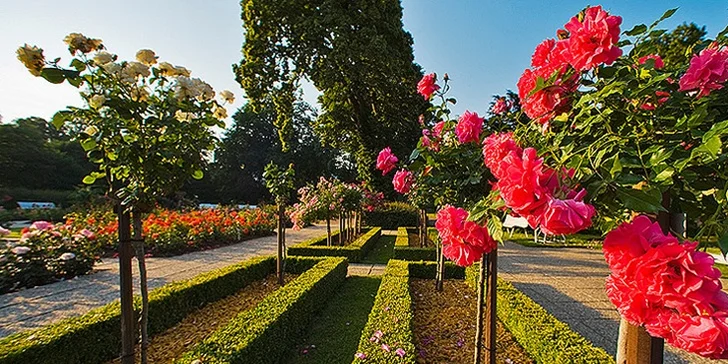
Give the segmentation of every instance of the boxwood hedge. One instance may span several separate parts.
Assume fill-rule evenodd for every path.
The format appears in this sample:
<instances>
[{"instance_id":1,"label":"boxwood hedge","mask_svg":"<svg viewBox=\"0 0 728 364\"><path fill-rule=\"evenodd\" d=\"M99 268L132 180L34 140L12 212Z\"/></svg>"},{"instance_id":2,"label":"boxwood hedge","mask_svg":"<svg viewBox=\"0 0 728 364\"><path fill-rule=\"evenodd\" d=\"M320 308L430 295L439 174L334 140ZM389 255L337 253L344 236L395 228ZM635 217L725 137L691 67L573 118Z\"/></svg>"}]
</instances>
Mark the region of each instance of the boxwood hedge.
<instances>
[{"instance_id":1,"label":"boxwood hedge","mask_svg":"<svg viewBox=\"0 0 728 364\"><path fill-rule=\"evenodd\" d=\"M594 346L584 337L570 329L568 325L560 321L550 314L540 305L514 287L511 283L499 279L497 290L497 316L518 342L537 363L614 363L614 359L603 349ZM478 274L476 265L466 268L466 280L468 284L475 288Z\"/></svg>"},{"instance_id":2,"label":"boxwood hedge","mask_svg":"<svg viewBox=\"0 0 728 364\"><path fill-rule=\"evenodd\" d=\"M435 247L409 247L408 228L403 227L399 227L397 233L397 237L395 241L394 254L393 258L395 259L411 261L437 261L437 252Z\"/></svg>"},{"instance_id":3,"label":"boxwood hedge","mask_svg":"<svg viewBox=\"0 0 728 364\"><path fill-rule=\"evenodd\" d=\"M387 230L392 230L396 229L400 226L416 226L419 220L417 208L410 204L402 202L387 202L375 208L375 210L370 212L365 212L364 221L368 226L379 226Z\"/></svg>"},{"instance_id":4,"label":"boxwood hedge","mask_svg":"<svg viewBox=\"0 0 728 364\"><path fill-rule=\"evenodd\" d=\"M325 235L305 241L289 247L287 252L289 256L330 256L345 257L351 262L358 262L362 260L367 253L374 245L381 235L381 227L374 227L348 245L342 246L325 246L326 237Z\"/></svg>"},{"instance_id":5,"label":"boxwood hedge","mask_svg":"<svg viewBox=\"0 0 728 364\"><path fill-rule=\"evenodd\" d=\"M47 326L19 333L0 339L0 364L13 363L61 364L66 363L98 363L112 359L120 354L120 305L117 301L92 310L81 316L69 318ZM190 279L171 283L150 292L149 299L149 331L152 335L163 331L179 322L190 312L208 303L213 302L238 291L250 283L263 278L275 271L275 259L271 257L249 259L243 262L201 274ZM299 273L316 265L322 259L302 257L291 257L287 262L287 271L294 273ZM136 307L140 308L140 301L137 296Z\"/></svg>"},{"instance_id":6,"label":"boxwood hedge","mask_svg":"<svg viewBox=\"0 0 728 364\"><path fill-rule=\"evenodd\" d=\"M329 258L320 262L294 280L268 296L254 308L240 314L193 349L185 354L176 363L192 363L199 360L206 364L219 363L278 363L282 355L286 353L307 327L312 315L335 291L346 278L348 264L345 258Z\"/></svg>"}]
</instances>

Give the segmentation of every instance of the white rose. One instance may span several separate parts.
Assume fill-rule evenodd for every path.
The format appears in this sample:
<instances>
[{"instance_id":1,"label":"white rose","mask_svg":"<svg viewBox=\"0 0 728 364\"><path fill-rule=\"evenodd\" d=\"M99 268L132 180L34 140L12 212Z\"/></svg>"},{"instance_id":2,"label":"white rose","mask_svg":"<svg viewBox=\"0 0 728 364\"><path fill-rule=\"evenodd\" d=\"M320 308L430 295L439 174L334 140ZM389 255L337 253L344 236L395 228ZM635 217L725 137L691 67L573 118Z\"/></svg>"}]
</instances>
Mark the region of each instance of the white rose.
<instances>
[{"instance_id":1,"label":"white rose","mask_svg":"<svg viewBox=\"0 0 728 364\"><path fill-rule=\"evenodd\" d=\"M70 252L66 252L61 255L59 259L65 261L71 260L76 258L75 254Z\"/></svg>"},{"instance_id":2,"label":"white rose","mask_svg":"<svg viewBox=\"0 0 728 364\"><path fill-rule=\"evenodd\" d=\"M231 91L227 90L222 90L219 95L224 102L232 104L234 101L234 95Z\"/></svg>"},{"instance_id":3,"label":"white rose","mask_svg":"<svg viewBox=\"0 0 728 364\"><path fill-rule=\"evenodd\" d=\"M89 106L94 109L97 109L102 106L106 99L103 95L93 95L89 100Z\"/></svg>"},{"instance_id":4,"label":"white rose","mask_svg":"<svg viewBox=\"0 0 728 364\"><path fill-rule=\"evenodd\" d=\"M193 115L192 113L184 112L180 110L177 110L175 114L175 117L177 120L182 122L191 121L193 117Z\"/></svg>"},{"instance_id":5,"label":"white rose","mask_svg":"<svg viewBox=\"0 0 728 364\"><path fill-rule=\"evenodd\" d=\"M118 74L121 70L121 65L117 63L108 63L103 65L102 68L108 73L113 75Z\"/></svg>"},{"instance_id":6,"label":"white rose","mask_svg":"<svg viewBox=\"0 0 728 364\"><path fill-rule=\"evenodd\" d=\"M28 247L22 246L16 246L11 250L14 254L19 255L23 255L31 251L32 250Z\"/></svg>"},{"instance_id":7,"label":"white rose","mask_svg":"<svg viewBox=\"0 0 728 364\"><path fill-rule=\"evenodd\" d=\"M105 51L101 51L97 52L93 59L94 63L99 66L103 66L112 62L113 62L113 55Z\"/></svg>"},{"instance_id":8,"label":"white rose","mask_svg":"<svg viewBox=\"0 0 728 364\"><path fill-rule=\"evenodd\" d=\"M147 49L140 49L136 54L136 59L140 62L148 66L150 66L157 63L157 58L154 52L154 51Z\"/></svg>"}]
</instances>

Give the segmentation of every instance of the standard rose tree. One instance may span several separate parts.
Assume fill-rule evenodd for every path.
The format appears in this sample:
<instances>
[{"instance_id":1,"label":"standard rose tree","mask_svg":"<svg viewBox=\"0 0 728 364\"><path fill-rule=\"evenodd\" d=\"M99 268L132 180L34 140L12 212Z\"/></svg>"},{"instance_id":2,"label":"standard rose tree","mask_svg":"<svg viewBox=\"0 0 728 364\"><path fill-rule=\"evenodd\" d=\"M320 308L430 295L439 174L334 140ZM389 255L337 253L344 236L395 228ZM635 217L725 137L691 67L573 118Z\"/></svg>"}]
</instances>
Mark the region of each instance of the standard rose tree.
<instances>
[{"instance_id":1,"label":"standard rose tree","mask_svg":"<svg viewBox=\"0 0 728 364\"><path fill-rule=\"evenodd\" d=\"M222 92L222 103L216 102L214 89L202 80L190 77L191 72L185 68L161 61L152 50L142 49L136 53L136 60L126 61L106 51L101 40L86 37L78 33L71 33L64 40L72 57L69 68L61 67L60 58L46 62L42 49L27 44L17 50L18 58L34 76L39 76L54 84L66 82L80 89L80 94L87 104L83 107L70 107L55 114L51 122L58 128L69 122L79 131L76 136L91 161L99 167L82 181L90 185L101 179L108 186L111 196L119 202L119 221L122 323L122 363L134 362L134 326L131 283L131 236L129 214L133 214L133 241L140 267L142 302L141 326L142 346L142 362L146 362L148 340L146 319L148 311L143 239L142 214L148 212L158 198L173 192L191 177L201 179L206 154L214 148L215 137L211 127L224 127L223 119L228 115L222 104L234 101L231 92Z\"/></svg>"}]
</instances>

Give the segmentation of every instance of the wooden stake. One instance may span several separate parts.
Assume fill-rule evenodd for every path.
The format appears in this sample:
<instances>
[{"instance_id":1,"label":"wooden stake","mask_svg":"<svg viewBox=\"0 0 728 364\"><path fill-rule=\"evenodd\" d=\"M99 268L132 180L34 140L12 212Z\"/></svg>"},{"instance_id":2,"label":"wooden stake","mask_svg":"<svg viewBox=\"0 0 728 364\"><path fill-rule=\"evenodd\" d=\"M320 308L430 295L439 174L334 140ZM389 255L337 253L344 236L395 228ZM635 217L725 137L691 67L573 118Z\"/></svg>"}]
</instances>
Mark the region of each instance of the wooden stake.
<instances>
[{"instance_id":1,"label":"wooden stake","mask_svg":"<svg viewBox=\"0 0 728 364\"><path fill-rule=\"evenodd\" d=\"M132 264L131 260L133 253L131 242L130 214L123 211L123 206L118 206L117 214L118 218L119 253L120 285L121 321L121 345L122 349L120 359L122 364L134 364L135 358L135 313L133 307L133 293Z\"/></svg>"},{"instance_id":2,"label":"wooden stake","mask_svg":"<svg viewBox=\"0 0 728 364\"><path fill-rule=\"evenodd\" d=\"M140 275L140 290L142 298L142 307L140 320L141 342L141 364L148 364L148 348L149 344L148 327L148 316L149 310L148 295L147 276L143 235L142 231L142 214L135 210L133 214L133 243L136 253Z\"/></svg>"},{"instance_id":3,"label":"wooden stake","mask_svg":"<svg viewBox=\"0 0 728 364\"><path fill-rule=\"evenodd\" d=\"M277 279L280 286L284 285L283 258L283 253L285 225L284 219L285 213L285 208L284 204L280 203L278 205L278 212L277 235L277 243L278 247L277 252Z\"/></svg>"},{"instance_id":4,"label":"wooden stake","mask_svg":"<svg viewBox=\"0 0 728 364\"><path fill-rule=\"evenodd\" d=\"M481 258L479 269L479 276L477 284L477 307L476 330L475 342L474 363L477 364L481 364L481 359L480 361L483 345L482 341L483 335L484 300L485 288L484 288L486 277L487 254L484 254Z\"/></svg>"},{"instance_id":5,"label":"wooden stake","mask_svg":"<svg viewBox=\"0 0 728 364\"><path fill-rule=\"evenodd\" d=\"M484 364L496 364L496 329L497 307L497 248L487 254L486 286L485 299L484 344L486 350Z\"/></svg>"}]
</instances>

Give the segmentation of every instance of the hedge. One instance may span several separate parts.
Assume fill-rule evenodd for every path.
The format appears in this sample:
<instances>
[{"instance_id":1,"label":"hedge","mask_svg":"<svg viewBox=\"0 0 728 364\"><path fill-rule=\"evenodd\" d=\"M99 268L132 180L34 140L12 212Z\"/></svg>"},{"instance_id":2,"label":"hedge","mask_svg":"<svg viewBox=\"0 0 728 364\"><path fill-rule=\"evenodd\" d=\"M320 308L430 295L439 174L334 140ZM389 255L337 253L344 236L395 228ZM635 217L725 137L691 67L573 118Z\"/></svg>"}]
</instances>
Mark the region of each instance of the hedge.
<instances>
[{"instance_id":1,"label":"hedge","mask_svg":"<svg viewBox=\"0 0 728 364\"><path fill-rule=\"evenodd\" d=\"M98 363L113 359L119 355L121 342L120 325L120 305L117 301L87 312L81 316L69 318L47 326L19 333L0 339L0 364L13 363L51 363L55 364L68 363ZM252 282L263 278L275 271L275 258L271 257L256 258L201 274L190 279L171 283L149 292L149 331L150 335L162 332L180 321L189 313L208 303L213 302L238 291ZM298 273L314 266L321 259L301 257L292 257L287 260L287 271ZM140 308L140 299L135 297L136 308Z\"/></svg>"},{"instance_id":2,"label":"hedge","mask_svg":"<svg viewBox=\"0 0 728 364\"><path fill-rule=\"evenodd\" d=\"M409 363L414 364L416 360L416 351L412 329L414 316L411 297L409 291L409 278L410 274L408 262L399 260L390 260L383 275L380 286L367 322L362 332L358 348L358 352L366 355L364 362L383 363ZM381 344L370 340L377 330L384 332L381 341L391 346L391 352L386 352L381 349ZM405 357L400 357L395 354L397 348L402 348L405 352ZM353 363L362 363L360 359L354 358Z\"/></svg>"},{"instance_id":3,"label":"hedge","mask_svg":"<svg viewBox=\"0 0 728 364\"><path fill-rule=\"evenodd\" d=\"M375 210L370 212L366 212L364 216L364 224L371 226L379 226L383 229L390 230L396 229L400 226L417 226L419 218L419 214L417 208L409 204L401 202L389 202L375 208Z\"/></svg>"},{"instance_id":4,"label":"hedge","mask_svg":"<svg viewBox=\"0 0 728 364\"><path fill-rule=\"evenodd\" d=\"M412 261L437 261L437 250L433 247L427 247L423 248L419 247L409 247L408 228L402 227L398 227L397 236L395 243L393 259Z\"/></svg>"},{"instance_id":5,"label":"hedge","mask_svg":"<svg viewBox=\"0 0 728 364\"><path fill-rule=\"evenodd\" d=\"M351 243L344 246L328 246L324 245L326 240L326 235L308 240L292 246L288 248L287 254L290 256L328 256L345 257L351 262L360 262L368 252L374 245L381 235L381 227L374 227Z\"/></svg>"},{"instance_id":6,"label":"hedge","mask_svg":"<svg viewBox=\"0 0 728 364\"><path fill-rule=\"evenodd\" d=\"M254 308L240 314L184 355L176 363L191 363L199 359L206 364L217 363L277 363L306 329L313 313L320 308L322 303L329 299L346 277L348 264L345 258L329 258L320 262L291 282L268 296Z\"/></svg>"},{"instance_id":7,"label":"hedge","mask_svg":"<svg viewBox=\"0 0 728 364\"><path fill-rule=\"evenodd\" d=\"M530 298L518 290L510 283L499 279L497 297L497 315L500 320L518 342L537 363L614 363L614 359L603 349L594 346L586 339L579 334L570 329L568 325L558 320ZM466 282L475 289L478 275L477 264L466 269Z\"/></svg>"}]
</instances>

